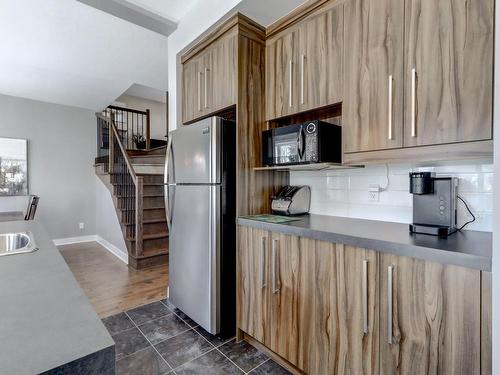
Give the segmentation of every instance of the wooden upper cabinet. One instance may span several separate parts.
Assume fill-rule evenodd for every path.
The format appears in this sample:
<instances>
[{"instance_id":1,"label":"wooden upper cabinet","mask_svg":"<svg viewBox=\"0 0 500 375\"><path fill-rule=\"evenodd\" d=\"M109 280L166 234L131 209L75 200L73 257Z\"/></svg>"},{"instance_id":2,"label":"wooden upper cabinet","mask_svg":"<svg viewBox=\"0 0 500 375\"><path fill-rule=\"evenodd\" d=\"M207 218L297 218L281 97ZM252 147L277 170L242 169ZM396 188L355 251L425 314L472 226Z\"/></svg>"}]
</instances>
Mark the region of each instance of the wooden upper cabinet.
<instances>
[{"instance_id":1,"label":"wooden upper cabinet","mask_svg":"<svg viewBox=\"0 0 500 375\"><path fill-rule=\"evenodd\" d=\"M479 140L487 140L492 138L492 125L494 8L494 0L459 0L446 2L431 0L406 0L405 40L405 82L407 87L405 95L405 146L415 146Z\"/></svg>"},{"instance_id":2,"label":"wooden upper cabinet","mask_svg":"<svg viewBox=\"0 0 500 375\"><path fill-rule=\"evenodd\" d=\"M270 232L239 226L238 229L238 250L237 265L238 269L237 280L238 284L237 297L237 318L238 328L242 330L261 342L264 342L266 338L268 293L270 289L268 272L269 266L269 254Z\"/></svg>"},{"instance_id":3,"label":"wooden upper cabinet","mask_svg":"<svg viewBox=\"0 0 500 375\"><path fill-rule=\"evenodd\" d=\"M213 58L212 50L208 50L200 55L199 59L199 91L198 98L199 102L198 106L201 107L201 114L205 115L211 112L211 108L213 107L213 103L212 88L214 84L212 62L212 56Z\"/></svg>"},{"instance_id":4,"label":"wooden upper cabinet","mask_svg":"<svg viewBox=\"0 0 500 375\"><path fill-rule=\"evenodd\" d=\"M298 86L299 110L303 111L341 102L343 97L343 13L343 5L339 4L321 11L302 22L299 27L299 35L298 78Z\"/></svg>"},{"instance_id":5,"label":"wooden upper cabinet","mask_svg":"<svg viewBox=\"0 0 500 375\"><path fill-rule=\"evenodd\" d=\"M237 57L238 33L235 28L222 36L200 52L183 63L183 92L182 96L183 118L184 123L206 116L236 104L237 96Z\"/></svg>"},{"instance_id":6,"label":"wooden upper cabinet","mask_svg":"<svg viewBox=\"0 0 500 375\"><path fill-rule=\"evenodd\" d=\"M210 97L208 110L211 112L220 110L236 104L237 92L237 57L238 35L235 29L216 41L211 49L211 65L210 72L211 74L209 92Z\"/></svg>"},{"instance_id":7,"label":"wooden upper cabinet","mask_svg":"<svg viewBox=\"0 0 500 375\"><path fill-rule=\"evenodd\" d=\"M200 116L202 111L201 100L201 76L199 70L199 65L198 58L193 58L182 65L182 76L183 74L182 83L182 114L183 124Z\"/></svg>"},{"instance_id":8,"label":"wooden upper cabinet","mask_svg":"<svg viewBox=\"0 0 500 375\"><path fill-rule=\"evenodd\" d=\"M343 123L344 152L370 151L403 147L403 47L404 25L404 2L400 0L348 0L344 6L345 38Z\"/></svg>"},{"instance_id":9,"label":"wooden upper cabinet","mask_svg":"<svg viewBox=\"0 0 500 375\"><path fill-rule=\"evenodd\" d=\"M298 88L298 68L297 64L298 48L298 33L296 29L288 30L285 34L267 44L266 49L265 67L266 83L266 111L268 119L272 119L298 112L298 98L297 94Z\"/></svg>"},{"instance_id":10,"label":"wooden upper cabinet","mask_svg":"<svg viewBox=\"0 0 500 375\"><path fill-rule=\"evenodd\" d=\"M341 102L343 95L343 14L343 5L329 2L301 21L271 36L267 43L266 52L266 113L268 120L332 104Z\"/></svg>"},{"instance_id":11,"label":"wooden upper cabinet","mask_svg":"<svg viewBox=\"0 0 500 375\"><path fill-rule=\"evenodd\" d=\"M437 374L448 375L457 374L480 375L481 348L480 344L481 326L481 278L480 271L387 254L381 254L380 283L380 352L381 357L380 373L386 375L401 374L416 375Z\"/></svg>"}]
</instances>

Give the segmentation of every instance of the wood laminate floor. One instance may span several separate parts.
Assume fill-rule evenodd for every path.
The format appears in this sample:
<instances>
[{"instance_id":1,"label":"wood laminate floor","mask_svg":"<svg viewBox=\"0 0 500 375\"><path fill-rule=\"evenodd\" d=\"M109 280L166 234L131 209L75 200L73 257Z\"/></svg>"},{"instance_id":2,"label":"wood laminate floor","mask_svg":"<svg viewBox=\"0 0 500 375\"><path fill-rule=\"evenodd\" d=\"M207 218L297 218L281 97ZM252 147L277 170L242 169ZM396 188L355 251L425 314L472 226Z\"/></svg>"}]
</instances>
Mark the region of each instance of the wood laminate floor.
<instances>
[{"instance_id":1,"label":"wood laminate floor","mask_svg":"<svg viewBox=\"0 0 500 375\"><path fill-rule=\"evenodd\" d=\"M168 283L168 264L161 265L142 270L133 270L96 242L83 243L60 246L58 247L65 260L96 311L101 318L107 317L133 308L166 298L166 291Z\"/></svg>"}]
</instances>

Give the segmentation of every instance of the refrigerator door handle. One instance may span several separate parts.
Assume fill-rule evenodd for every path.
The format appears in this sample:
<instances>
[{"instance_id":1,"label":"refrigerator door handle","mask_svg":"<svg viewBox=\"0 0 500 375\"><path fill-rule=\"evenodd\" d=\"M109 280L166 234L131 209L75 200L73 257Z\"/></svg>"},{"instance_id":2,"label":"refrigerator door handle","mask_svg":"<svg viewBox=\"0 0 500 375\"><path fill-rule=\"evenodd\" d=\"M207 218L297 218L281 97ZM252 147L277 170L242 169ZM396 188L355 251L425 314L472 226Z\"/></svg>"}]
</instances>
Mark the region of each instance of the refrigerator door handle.
<instances>
[{"instance_id":1,"label":"refrigerator door handle","mask_svg":"<svg viewBox=\"0 0 500 375\"><path fill-rule=\"evenodd\" d=\"M210 189L209 210L209 216L210 228L209 232L210 252L210 263L209 272L211 285L210 288L210 316L211 326L214 327L216 332L218 332L220 328L220 297L219 293L220 289L220 275L219 271L220 253L220 239L219 232L220 212L218 209L219 205L218 190L213 187Z\"/></svg>"},{"instance_id":2,"label":"refrigerator door handle","mask_svg":"<svg viewBox=\"0 0 500 375\"><path fill-rule=\"evenodd\" d=\"M170 233L171 230L171 218L172 218L170 205L169 180L169 175L170 155L173 150L172 147L172 137L169 137L167 144L165 162L164 188L164 193L165 191L164 198L165 202L166 218L167 226ZM176 198L174 194L173 199ZM173 200L172 205L173 207Z\"/></svg>"}]
</instances>

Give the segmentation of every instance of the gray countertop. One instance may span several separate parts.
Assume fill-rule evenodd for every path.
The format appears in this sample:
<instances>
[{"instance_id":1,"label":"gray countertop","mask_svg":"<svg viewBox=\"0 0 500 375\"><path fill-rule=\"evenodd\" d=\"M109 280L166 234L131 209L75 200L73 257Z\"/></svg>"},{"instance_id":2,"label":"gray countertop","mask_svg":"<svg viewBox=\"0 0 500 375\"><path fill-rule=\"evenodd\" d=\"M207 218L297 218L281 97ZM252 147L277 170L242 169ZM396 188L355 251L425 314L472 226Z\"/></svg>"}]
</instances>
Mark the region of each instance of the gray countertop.
<instances>
[{"instance_id":1,"label":"gray countertop","mask_svg":"<svg viewBox=\"0 0 500 375\"><path fill-rule=\"evenodd\" d=\"M317 215L305 215L301 220L280 224L262 222L243 217L238 218L237 224L298 236L307 237L319 240L344 244L354 246L442 263L467 267L485 271L491 271L492 243L492 234L488 232L466 231L457 232L445 239L433 236L409 233L408 225L406 224L360 219Z\"/></svg>"},{"instance_id":2,"label":"gray countertop","mask_svg":"<svg viewBox=\"0 0 500 375\"><path fill-rule=\"evenodd\" d=\"M83 357L114 346L113 340L90 304L61 255L39 223L31 221L0 222L0 233L28 231L33 233L38 250L32 253L13 255L0 257L0 373L5 374L35 374L50 370Z\"/></svg>"},{"instance_id":3,"label":"gray countertop","mask_svg":"<svg viewBox=\"0 0 500 375\"><path fill-rule=\"evenodd\" d=\"M0 212L0 222L25 220L24 219L24 215L23 212L17 211L12 211L10 212Z\"/></svg>"}]
</instances>

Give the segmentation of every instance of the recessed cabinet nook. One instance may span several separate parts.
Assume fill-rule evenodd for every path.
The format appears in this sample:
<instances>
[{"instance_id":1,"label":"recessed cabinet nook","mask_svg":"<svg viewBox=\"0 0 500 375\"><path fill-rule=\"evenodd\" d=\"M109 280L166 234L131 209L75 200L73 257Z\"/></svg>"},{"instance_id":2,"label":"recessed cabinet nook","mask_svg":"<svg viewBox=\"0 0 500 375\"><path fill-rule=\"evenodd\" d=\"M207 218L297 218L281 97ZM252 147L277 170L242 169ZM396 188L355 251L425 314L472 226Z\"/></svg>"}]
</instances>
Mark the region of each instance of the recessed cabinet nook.
<instances>
[{"instance_id":1,"label":"recessed cabinet nook","mask_svg":"<svg viewBox=\"0 0 500 375\"><path fill-rule=\"evenodd\" d=\"M289 171L264 168L261 158L262 130L313 120L325 120L342 126L343 165L492 157L493 148L492 132L494 0L309 0L265 29L240 13L219 22L180 53L182 111L178 120L187 125L208 116L217 115L235 120L237 128L237 216L270 213L270 196L289 182ZM381 247L373 249L286 233L278 230L241 224L237 228L237 335L267 353L294 374L405 375L446 374L491 375L491 273L486 269L389 251Z\"/></svg>"}]
</instances>

